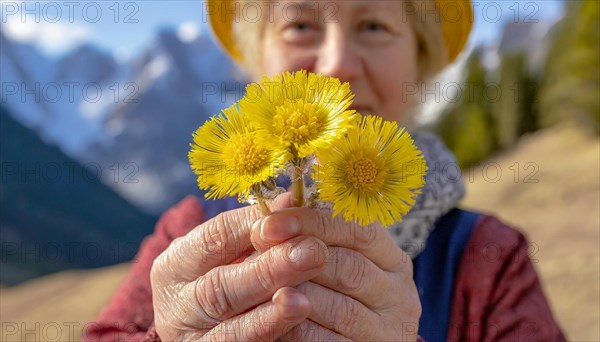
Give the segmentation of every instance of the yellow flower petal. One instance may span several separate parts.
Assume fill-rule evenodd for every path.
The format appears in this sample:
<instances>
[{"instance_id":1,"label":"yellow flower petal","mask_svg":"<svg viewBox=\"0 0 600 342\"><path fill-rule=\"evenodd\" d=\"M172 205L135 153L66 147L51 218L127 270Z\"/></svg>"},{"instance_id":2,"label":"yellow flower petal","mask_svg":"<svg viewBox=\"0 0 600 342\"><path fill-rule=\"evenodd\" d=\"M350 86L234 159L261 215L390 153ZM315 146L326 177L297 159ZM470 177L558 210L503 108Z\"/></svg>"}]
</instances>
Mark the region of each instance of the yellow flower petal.
<instances>
[{"instance_id":1,"label":"yellow flower petal","mask_svg":"<svg viewBox=\"0 0 600 342\"><path fill-rule=\"evenodd\" d=\"M210 119L193 134L194 143L190 145L191 149L188 156L192 169L197 176L199 189L210 190L206 193L205 198L221 198L240 194L247 196L253 186L266 180L276 174L281 162L281 154L268 149L258 141L256 131L245 115L241 113L236 104L223 110L221 114Z\"/></svg>"},{"instance_id":2,"label":"yellow flower petal","mask_svg":"<svg viewBox=\"0 0 600 342\"><path fill-rule=\"evenodd\" d=\"M257 128L260 141L272 149L282 149L291 151L294 156L302 158L313 153L316 147L327 147L344 134L346 130L352 126L355 111L346 109L351 105L354 96L351 91L348 83L341 83L338 79L301 71L293 73L286 73L272 77L263 77L260 82L248 85L246 89L246 95L240 102L241 110L248 115L249 119Z\"/></svg>"},{"instance_id":3,"label":"yellow flower petal","mask_svg":"<svg viewBox=\"0 0 600 342\"><path fill-rule=\"evenodd\" d=\"M424 178L427 168L423 157L408 133L398 127L397 123L386 121L379 117L366 115L358 125L348 130L345 136L329 148L317 148L316 153L318 164L317 188L321 199L333 203L334 216L342 214L346 221L356 221L363 226L377 221L384 226L389 226L403 217L414 205L416 196L424 184Z\"/></svg>"}]
</instances>

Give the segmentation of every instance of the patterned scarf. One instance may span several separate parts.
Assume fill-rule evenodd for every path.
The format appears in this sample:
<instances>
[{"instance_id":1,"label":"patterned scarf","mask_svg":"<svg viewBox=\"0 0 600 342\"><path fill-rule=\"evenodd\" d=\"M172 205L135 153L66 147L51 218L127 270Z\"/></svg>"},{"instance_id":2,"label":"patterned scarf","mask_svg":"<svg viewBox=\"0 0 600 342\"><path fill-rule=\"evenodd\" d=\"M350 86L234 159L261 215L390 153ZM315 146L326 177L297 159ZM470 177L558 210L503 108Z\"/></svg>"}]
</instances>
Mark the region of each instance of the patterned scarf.
<instances>
[{"instance_id":1,"label":"patterned scarf","mask_svg":"<svg viewBox=\"0 0 600 342\"><path fill-rule=\"evenodd\" d=\"M425 243L437 220L456 206L457 202L464 196L465 190L461 172L457 162L454 156L436 135L424 132L411 134L416 145L422 152L425 158L428 169L425 179L425 185L414 206L404 218L402 222L392 225L388 230L398 246L414 259L425 247Z\"/></svg>"}]
</instances>

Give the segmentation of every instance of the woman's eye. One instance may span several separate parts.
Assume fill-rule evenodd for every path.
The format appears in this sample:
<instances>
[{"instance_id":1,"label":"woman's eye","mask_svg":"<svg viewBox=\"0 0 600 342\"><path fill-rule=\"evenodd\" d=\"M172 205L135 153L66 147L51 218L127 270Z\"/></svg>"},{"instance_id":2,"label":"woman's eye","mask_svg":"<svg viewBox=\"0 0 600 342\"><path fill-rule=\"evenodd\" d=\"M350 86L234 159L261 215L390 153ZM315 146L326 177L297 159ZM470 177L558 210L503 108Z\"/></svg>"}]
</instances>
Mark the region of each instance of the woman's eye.
<instances>
[{"instance_id":1,"label":"woman's eye","mask_svg":"<svg viewBox=\"0 0 600 342\"><path fill-rule=\"evenodd\" d=\"M301 31L308 30L310 27L308 23L305 23L301 22L293 25L293 29L294 28Z\"/></svg>"},{"instance_id":2,"label":"woman's eye","mask_svg":"<svg viewBox=\"0 0 600 342\"><path fill-rule=\"evenodd\" d=\"M371 32L375 32L384 31L382 32L388 31L387 26L378 22L368 21L369 22L365 22L360 25L360 29L366 31Z\"/></svg>"},{"instance_id":3,"label":"woman's eye","mask_svg":"<svg viewBox=\"0 0 600 342\"><path fill-rule=\"evenodd\" d=\"M292 43L303 44L310 43L317 37L318 33L318 28L315 24L308 22L298 22L294 23L291 23L284 28L282 32L282 35L285 40Z\"/></svg>"},{"instance_id":4,"label":"woman's eye","mask_svg":"<svg viewBox=\"0 0 600 342\"><path fill-rule=\"evenodd\" d=\"M390 42L394 38L395 32L387 25L383 23L376 21L368 20L370 21L365 21L359 24L358 29L358 37L364 42L368 44L384 44Z\"/></svg>"}]
</instances>

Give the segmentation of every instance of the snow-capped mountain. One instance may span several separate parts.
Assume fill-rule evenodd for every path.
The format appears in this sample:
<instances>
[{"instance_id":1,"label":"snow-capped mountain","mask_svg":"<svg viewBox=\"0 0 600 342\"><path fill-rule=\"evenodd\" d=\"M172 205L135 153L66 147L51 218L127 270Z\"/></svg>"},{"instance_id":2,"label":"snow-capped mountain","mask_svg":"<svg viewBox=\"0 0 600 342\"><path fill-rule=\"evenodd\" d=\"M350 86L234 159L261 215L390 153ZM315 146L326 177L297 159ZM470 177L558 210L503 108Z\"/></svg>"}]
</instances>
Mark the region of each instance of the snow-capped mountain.
<instances>
[{"instance_id":1,"label":"snow-capped mountain","mask_svg":"<svg viewBox=\"0 0 600 342\"><path fill-rule=\"evenodd\" d=\"M0 29L0 71L2 86L2 96L1 101L18 116L19 121L28 126L37 129L46 140L42 127L49 121L53 120L49 103L42 101L40 91L36 91L36 84L38 89L43 85L47 85L52 79L51 73L54 64L46 58L33 46L9 40Z\"/></svg>"},{"instance_id":2,"label":"snow-capped mountain","mask_svg":"<svg viewBox=\"0 0 600 342\"><path fill-rule=\"evenodd\" d=\"M515 53L525 53L527 60L527 66L531 73L538 74L541 72L546 60L554 33L552 29L556 23L560 18L532 23L524 22L508 22L504 27L500 41L495 48L498 55L507 55Z\"/></svg>"},{"instance_id":3,"label":"snow-capped mountain","mask_svg":"<svg viewBox=\"0 0 600 342\"><path fill-rule=\"evenodd\" d=\"M117 182L116 186L122 195L152 212L159 212L196 188L196 183L189 166L187 158L192 132L211 116L217 113L232 101L223 101L219 90L221 86L226 89L243 88L243 84L232 81L232 65L222 64L226 58L208 36L200 36L190 43L181 41L174 31L162 30L154 44L130 63L129 69L135 71L130 81L136 91L129 101L119 101L106 117L104 123L105 132L110 132L114 138L90 145L84 158L90 161L99 162L105 167L126 167L121 171L135 173L136 182Z\"/></svg>"},{"instance_id":4,"label":"snow-capped mountain","mask_svg":"<svg viewBox=\"0 0 600 342\"><path fill-rule=\"evenodd\" d=\"M2 104L7 106L16 118L25 125L36 130L45 141L59 145L68 154L74 156L81 154L90 141L101 138L102 132L99 122L87 118L80 109L81 104L87 102L99 102L103 96L108 96L101 88L106 87L106 81L114 71L116 63L98 50L90 46L83 46L58 61L53 61L41 54L32 45L12 41L0 32L0 59L0 72L2 76Z\"/></svg>"},{"instance_id":5,"label":"snow-capped mountain","mask_svg":"<svg viewBox=\"0 0 600 342\"><path fill-rule=\"evenodd\" d=\"M207 119L243 95L245 82L236 80L239 76L233 66L208 35L201 32L191 37L171 28L164 28L158 32L154 41L138 55L121 65L109 54L87 43L56 61L49 60L30 45L12 41L0 32L1 48L2 101L18 121L34 129L48 142L58 145L64 152L91 168L110 186L122 196L149 213L157 214L197 188L194 177L188 165L187 154L193 131ZM33 92L40 95L35 99Z\"/></svg>"}]
</instances>

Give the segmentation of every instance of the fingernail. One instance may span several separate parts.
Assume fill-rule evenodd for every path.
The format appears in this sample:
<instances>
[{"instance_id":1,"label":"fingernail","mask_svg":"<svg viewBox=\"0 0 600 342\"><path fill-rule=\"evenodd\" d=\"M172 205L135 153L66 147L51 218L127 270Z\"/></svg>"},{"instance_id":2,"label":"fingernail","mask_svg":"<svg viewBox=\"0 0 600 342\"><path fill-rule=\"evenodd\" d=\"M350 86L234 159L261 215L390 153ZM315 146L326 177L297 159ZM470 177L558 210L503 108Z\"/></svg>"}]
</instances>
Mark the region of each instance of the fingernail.
<instances>
[{"instance_id":1,"label":"fingernail","mask_svg":"<svg viewBox=\"0 0 600 342\"><path fill-rule=\"evenodd\" d=\"M261 221L261 226L260 235L262 240L266 242L273 242L286 240L299 234L301 229L299 220L292 215L286 214L273 214L268 216Z\"/></svg>"},{"instance_id":2,"label":"fingernail","mask_svg":"<svg viewBox=\"0 0 600 342\"><path fill-rule=\"evenodd\" d=\"M282 288L277 291L273 296L272 301L274 304L292 308L304 307L310 305L309 301L308 301L307 297L298 291L292 288L286 287L288 288Z\"/></svg>"}]
</instances>

